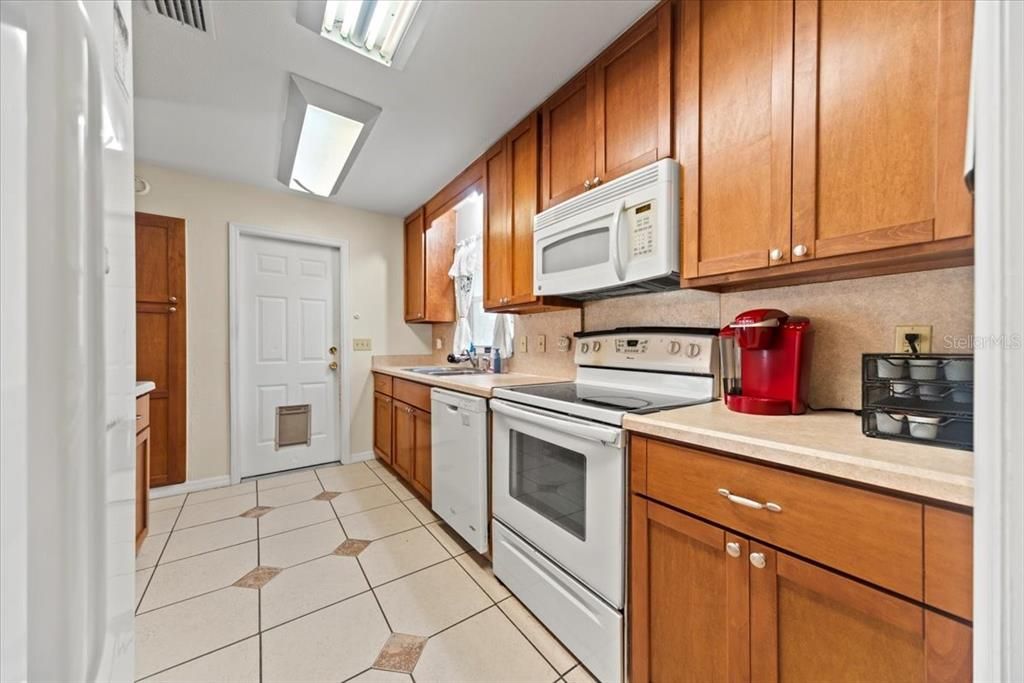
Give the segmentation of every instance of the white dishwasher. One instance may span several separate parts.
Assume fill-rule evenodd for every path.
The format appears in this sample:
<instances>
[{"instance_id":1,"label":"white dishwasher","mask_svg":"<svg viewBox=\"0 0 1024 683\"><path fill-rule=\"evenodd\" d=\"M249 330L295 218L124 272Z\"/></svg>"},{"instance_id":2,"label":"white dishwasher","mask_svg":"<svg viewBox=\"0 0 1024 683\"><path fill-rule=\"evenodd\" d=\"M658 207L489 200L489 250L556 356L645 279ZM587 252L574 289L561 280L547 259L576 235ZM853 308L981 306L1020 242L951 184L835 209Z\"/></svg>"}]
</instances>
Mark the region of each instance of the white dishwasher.
<instances>
[{"instance_id":1,"label":"white dishwasher","mask_svg":"<svg viewBox=\"0 0 1024 683\"><path fill-rule=\"evenodd\" d=\"M431 493L433 511L437 514L478 552L485 553L488 548L488 491L489 479L487 458L488 440L487 399L434 388L431 391L431 445L432 470Z\"/></svg>"}]
</instances>

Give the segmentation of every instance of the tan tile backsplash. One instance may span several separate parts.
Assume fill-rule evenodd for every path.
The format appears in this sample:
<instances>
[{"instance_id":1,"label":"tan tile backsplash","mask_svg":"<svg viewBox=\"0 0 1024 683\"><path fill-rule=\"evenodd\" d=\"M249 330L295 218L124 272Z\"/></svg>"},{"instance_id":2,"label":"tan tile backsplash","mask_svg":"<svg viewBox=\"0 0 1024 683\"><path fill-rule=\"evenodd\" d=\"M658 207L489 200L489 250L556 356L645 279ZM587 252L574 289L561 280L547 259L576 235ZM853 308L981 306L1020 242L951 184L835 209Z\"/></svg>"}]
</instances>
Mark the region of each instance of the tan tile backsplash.
<instances>
[{"instance_id":1,"label":"tan tile backsplash","mask_svg":"<svg viewBox=\"0 0 1024 683\"><path fill-rule=\"evenodd\" d=\"M573 352L559 352L556 338L583 329L590 331L627 326L666 325L721 327L742 311L758 308L776 308L810 318L815 330L815 343L812 359L810 402L814 407L860 407L861 353L892 351L896 325L931 325L933 329L933 352L954 351L948 341L969 336L973 329L973 266L723 294L693 290L683 290L588 302L579 310L517 316L515 337L529 336L529 351L525 354L517 353L509 364L512 371L555 376L574 377ZM433 336L445 338L445 352L435 352L435 361L444 361L454 325L434 325ZM535 341L538 334L546 335L546 353L537 353Z\"/></svg>"}]
</instances>

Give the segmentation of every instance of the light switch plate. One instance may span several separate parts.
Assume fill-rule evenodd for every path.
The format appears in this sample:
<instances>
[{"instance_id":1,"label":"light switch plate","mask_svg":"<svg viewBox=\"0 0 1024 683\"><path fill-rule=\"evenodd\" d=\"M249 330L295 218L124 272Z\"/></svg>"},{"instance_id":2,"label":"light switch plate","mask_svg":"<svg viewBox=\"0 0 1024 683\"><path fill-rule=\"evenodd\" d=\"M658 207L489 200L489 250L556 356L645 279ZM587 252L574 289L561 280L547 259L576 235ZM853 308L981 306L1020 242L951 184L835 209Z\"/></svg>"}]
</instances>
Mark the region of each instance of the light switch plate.
<instances>
[{"instance_id":1,"label":"light switch plate","mask_svg":"<svg viewBox=\"0 0 1024 683\"><path fill-rule=\"evenodd\" d=\"M353 351L368 351L372 350L372 339L368 338L353 338Z\"/></svg>"},{"instance_id":2,"label":"light switch plate","mask_svg":"<svg viewBox=\"0 0 1024 683\"><path fill-rule=\"evenodd\" d=\"M524 335L518 338L517 351L524 354L528 352L528 336Z\"/></svg>"},{"instance_id":3,"label":"light switch plate","mask_svg":"<svg viewBox=\"0 0 1024 683\"><path fill-rule=\"evenodd\" d=\"M536 339L535 348L536 352L541 353L546 353L546 335L537 335Z\"/></svg>"},{"instance_id":4,"label":"light switch plate","mask_svg":"<svg viewBox=\"0 0 1024 683\"><path fill-rule=\"evenodd\" d=\"M911 349L904 336L910 333L917 333L919 337L916 343L918 348L918 353L930 353L932 349L932 325L908 325L906 326L896 326L895 331L895 344L894 348L897 353L911 353Z\"/></svg>"}]
</instances>

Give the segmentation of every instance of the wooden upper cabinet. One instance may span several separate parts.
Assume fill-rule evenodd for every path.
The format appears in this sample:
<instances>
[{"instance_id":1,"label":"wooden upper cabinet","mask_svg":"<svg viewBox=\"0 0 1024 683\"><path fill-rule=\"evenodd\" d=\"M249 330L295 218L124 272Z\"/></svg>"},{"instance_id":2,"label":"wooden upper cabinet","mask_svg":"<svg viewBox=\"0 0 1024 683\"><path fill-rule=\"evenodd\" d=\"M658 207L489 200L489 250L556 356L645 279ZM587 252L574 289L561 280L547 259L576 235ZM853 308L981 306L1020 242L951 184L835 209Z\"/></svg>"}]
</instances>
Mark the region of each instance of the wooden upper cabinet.
<instances>
[{"instance_id":1,"label":"wooden upper cabinet","mask_svg":"<svg viewBox=\"0 0 1024 683\"><path fill-rule=\"evenodd\" d=\"M595 129L595 176L603 183L671 155L672 107L671 103L672 5L666 2L635 24L597 59L593 68L593 102Z\"/></svg>"},{"instance_id":2,"label":"wooden upper cabinet","mask_svg":"<svg viewBox=\"0 0 1024 683\"><path fill-rule=\"evenodd\" d=\"M795 11L793 198L793 260L852 254L972 234L972 200L962 180L969 81L973 3L969 1L908 0L883 2L846 2L841 0L799 1Z\"/></svg>"},{"instance_id":3,"label":"wooden upper cabinet","mask_svg":"<svg viewBox=\"0 0 1024 683\"><path fill-rule=\"evenodd\" d=\"M499 308L505 304L512 291L512 252L513 246L509 190L507 141L504 137L485 154L484 225L483 253L484 261L484 307L488 309Z\"/></svg>"},{"instance_id":4,"label":"wooden upper cabinet","mask_svg":"<svg viewBox=\"0 0 1024 683\"><path fill-rule=\"evenodd\" d=\"M899 683L903 681L970 681L970 628L924 608L752 541L750 545L750 644L751 680L764 681L857 680Z\"/></svg>"},{"instance_id":5,"label":"wooden upper cabinet","mask_svg":"<svg viewBox=\"0 0 1024 683\"><path fill-rule=\"evenodd\" d=\"M748 622L749 590L748 540L638 496L632 496L630 655L631 667L630 680L637 683L676 681L750 681L749 627Z\"/></svg>"},{"instance_id":6,"label":"wooden upper cabinet","mask_svg":"<svg viewBox=\"0 0 1024 683\"><path fill-rule=\"evenodd\" d=\"M587 69L564 86L542 105L542 154L541 195L543 207L547 208L584 191L596 176L595 155L595 126L591 101L593 70Z\"/></svg>"},{"instance_id":7,"label":"wooden upper cabinet","mask_svg":"<svg viewBox=\"0 0 1024 683\"><path fill-rule=\"evenodd\" d=\"M683 3L681 29L679 34L677 98L680 159L683 167L681 264L684 279L779 265L788 260L790 232L791 114L793 7L791 0L707 0Z\"/></svg>"},{"instance_id":8,"label":"wooden upper cabinet","mask_svg":"<svg viewBox=\"0 0 1024 683\"><path fill-rule=\"evenodd\" d=\"M425 303L425 217L423 208L419 208L405 219L405 254L404 265L405 287L405 320L411 322L424 320L426 316Z\"/></svg>"}]
</instances>

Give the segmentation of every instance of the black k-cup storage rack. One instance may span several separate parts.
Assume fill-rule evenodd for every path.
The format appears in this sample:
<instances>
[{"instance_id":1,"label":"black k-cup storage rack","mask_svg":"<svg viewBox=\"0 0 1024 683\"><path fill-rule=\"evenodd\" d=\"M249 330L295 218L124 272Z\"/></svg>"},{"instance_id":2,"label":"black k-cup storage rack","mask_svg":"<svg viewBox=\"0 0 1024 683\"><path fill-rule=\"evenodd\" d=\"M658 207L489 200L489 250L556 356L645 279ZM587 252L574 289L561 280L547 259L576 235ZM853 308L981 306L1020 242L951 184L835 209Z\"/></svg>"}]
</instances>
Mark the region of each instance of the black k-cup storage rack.
<instances>
[{"instance_id":1,"label":"black k-cup storage rack","mask_svg":"<svg viewBox=\"0 0 1024 683\"><path fill-rule=\"evenodd\" d=\"M862 428L864 434L871 437L904 440L931 445L968 450L973 449L973 354L923 354L893 353L889 354L864 354L862 362Z\"/></svg>"}]
</instances>

